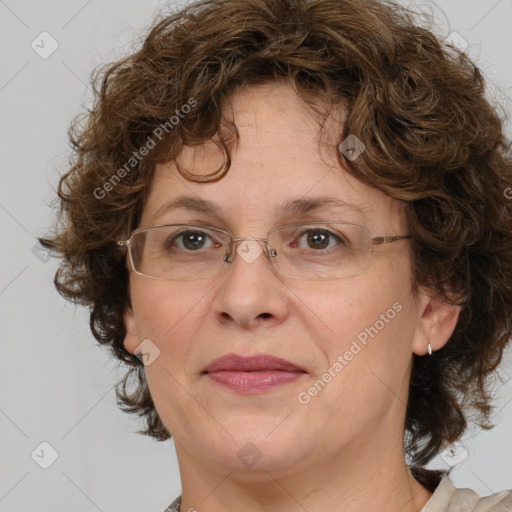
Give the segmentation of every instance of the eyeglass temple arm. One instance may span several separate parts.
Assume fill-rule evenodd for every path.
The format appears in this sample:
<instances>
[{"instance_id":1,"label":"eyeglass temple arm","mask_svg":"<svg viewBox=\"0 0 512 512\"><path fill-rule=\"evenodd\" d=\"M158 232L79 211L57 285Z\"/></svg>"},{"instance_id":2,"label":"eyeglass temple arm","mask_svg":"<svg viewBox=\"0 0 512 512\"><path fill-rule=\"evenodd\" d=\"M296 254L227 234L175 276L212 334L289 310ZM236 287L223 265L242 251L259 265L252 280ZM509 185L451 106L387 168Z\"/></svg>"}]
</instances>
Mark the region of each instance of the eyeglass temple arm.
<instances>
[{"instance_id":1,"label":"eyeglass temple arm","mask_svg":"<svg viewBox=\"0 0 512 512\"><path fill-rule=\"evenodd\" d=\"M380 236L372 238L372 242L375 244L384 244L393 242L404 239L412 239L412 236L387 235L383 235L385 236Z\"/></svg>"}]
</instances>

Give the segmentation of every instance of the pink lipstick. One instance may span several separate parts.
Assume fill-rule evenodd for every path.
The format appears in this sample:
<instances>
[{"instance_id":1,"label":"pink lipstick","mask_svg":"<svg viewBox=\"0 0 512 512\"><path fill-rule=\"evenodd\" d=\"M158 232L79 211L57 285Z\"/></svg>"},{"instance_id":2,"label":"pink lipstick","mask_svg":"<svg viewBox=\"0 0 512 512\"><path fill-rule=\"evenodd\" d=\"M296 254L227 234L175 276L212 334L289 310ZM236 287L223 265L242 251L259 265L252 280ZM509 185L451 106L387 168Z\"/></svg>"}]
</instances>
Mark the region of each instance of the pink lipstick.
<instances>
[{"instance_id":1,"label":"pink lipstick","mask_svg":"<svg viewBox=\"0 0 512 512\"><path fill-rule=\"evenodd\" d=\"M304 369L286 360L265 354L259 354L252 356L242 356L235 354L228 354L212 361L202 372L218 384L240 393L255 394L270 390L297 380L307 373Z\"/></svg>"}]
</instances>

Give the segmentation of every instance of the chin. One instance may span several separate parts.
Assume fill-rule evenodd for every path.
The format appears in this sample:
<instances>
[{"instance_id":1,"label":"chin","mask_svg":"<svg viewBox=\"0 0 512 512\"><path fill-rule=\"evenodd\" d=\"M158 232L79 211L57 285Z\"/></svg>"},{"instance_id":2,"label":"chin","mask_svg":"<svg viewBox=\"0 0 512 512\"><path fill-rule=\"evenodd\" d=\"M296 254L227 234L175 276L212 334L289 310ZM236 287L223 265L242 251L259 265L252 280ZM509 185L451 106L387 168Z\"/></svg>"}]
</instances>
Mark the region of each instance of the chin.
<instances>
[{"instance_id":1,"label":"chin","mask_svg":"<svg viewBox=\"0 0 512 512\"><path fill-rule=\"evenodd\" d=\"M220 438L216 435L202 437L205 447L196 444L195 450L203 457L206 452L212 463L229 469L247 477L257 478L262 471L268 480L267 471L283 471L299 462L303 457L298 449L304 446L296 440L300 437L299 431L295 434L281 425L282 419L278 421L274 418L260 418L259 422L252 419L242 422L238 417L236 424L224 423L226 429L231 435L226 433ZM278 433L279 428L283 430Z\"/></svg>"}]
</instances>

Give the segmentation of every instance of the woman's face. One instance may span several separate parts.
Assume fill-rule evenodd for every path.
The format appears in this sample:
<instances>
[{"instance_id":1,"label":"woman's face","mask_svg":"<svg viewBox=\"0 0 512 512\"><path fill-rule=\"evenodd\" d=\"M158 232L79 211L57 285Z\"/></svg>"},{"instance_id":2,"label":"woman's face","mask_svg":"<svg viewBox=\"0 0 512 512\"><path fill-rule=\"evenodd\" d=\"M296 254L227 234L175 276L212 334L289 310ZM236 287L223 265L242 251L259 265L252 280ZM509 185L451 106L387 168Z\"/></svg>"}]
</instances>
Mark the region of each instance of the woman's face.
<instances>
[{"instance_id":1,"label":"woman's face","mask_svg":"<svg viewBox=\"0 0 512 512\"><path fill-rule=\"evenodd\" d=\"M429 304L425 295L412 296L408 240L375 246L370 268L365 273L349 278L321 281L298 280L276 276L265 253L254 259L239 253L221 276L193 281L158 281L130 273L131 308L126 313L126 347L132 354L143 340L150 340L154 359L144 368L157 411L174 438L179 455L194 464L243 471L272 470L282 474L359 453L378 453L386 443L395 449L400 445L407 398L412 352L424 354L428 343L424 328ZM193 183L182 178L172 164L157 166L139 227L178 223L201 223L224 229L234 237L266 237L270 229L295 222L340 219L367 226L373 235L408 234L401 205L380 191L360 183L337 164L334 146L318 144L318 125L287 85L275 84L245 89L233 98L233 114L241 138L238 148L233 150L231 168L225 177L216 183ZM286 360L303 370L285 383L268 388L227 387L203 371L213 360L228 354L247 356L266 354ZM199 156L188 148L178 159L183 167L211 172L219 167L219 157L209 144ZM161 210L164 204L182 196L210 201L217 207L215 213L189 207ZM348 204L343 206L326 203L308 211L284 215L279 213L285 202L323 200L327 198Z\"/></svg>"}]
</instances>

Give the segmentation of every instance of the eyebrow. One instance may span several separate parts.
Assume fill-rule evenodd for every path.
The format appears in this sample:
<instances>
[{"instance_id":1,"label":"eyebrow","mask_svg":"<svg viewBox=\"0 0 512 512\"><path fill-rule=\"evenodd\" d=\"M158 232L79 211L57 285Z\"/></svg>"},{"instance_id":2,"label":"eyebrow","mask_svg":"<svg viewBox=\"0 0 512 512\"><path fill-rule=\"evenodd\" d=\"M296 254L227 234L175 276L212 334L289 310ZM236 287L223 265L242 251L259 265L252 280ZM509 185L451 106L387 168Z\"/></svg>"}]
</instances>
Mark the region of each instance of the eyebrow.
<instances>
[{"instance_id":1,"label":"eyebrow","mask_svg":"<svg viewBox=\"0 0 512 512\"><path fill-rule=\"evenodd\" d=\"M324 197L289 199L280 205L275 207L274 214L276 218L293 215L298 215L312 212L332 207L339 208L357 213L366 214L370 209L368 206L349 203L338 198L326 196ZM212 201L192 196L181 196L165 203L158 209L152 219L153 221L159 216L170 211L178 209L182 209L194 212L199 212L220 217L222 213L222 208Z\"/></svg>"}]
</instances>

